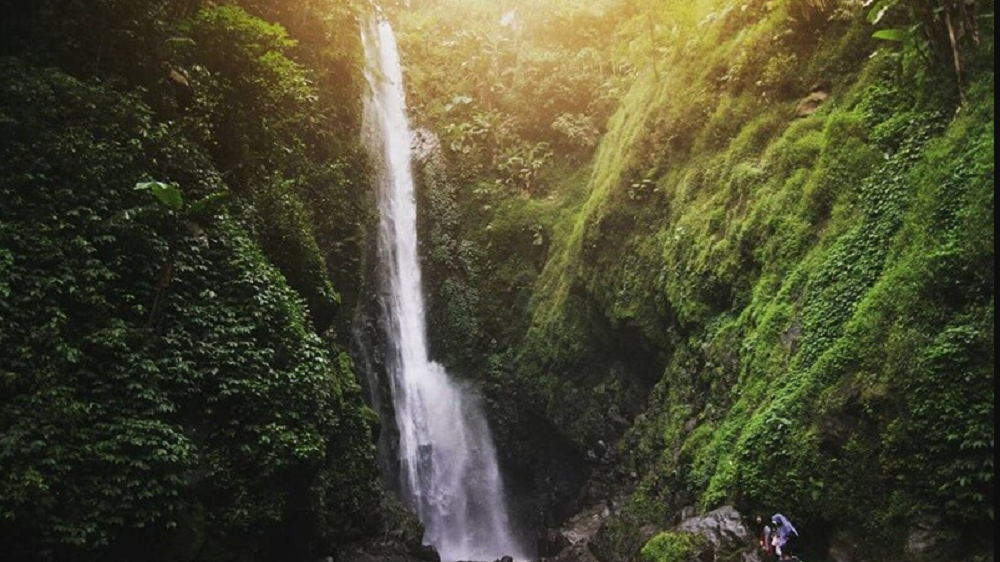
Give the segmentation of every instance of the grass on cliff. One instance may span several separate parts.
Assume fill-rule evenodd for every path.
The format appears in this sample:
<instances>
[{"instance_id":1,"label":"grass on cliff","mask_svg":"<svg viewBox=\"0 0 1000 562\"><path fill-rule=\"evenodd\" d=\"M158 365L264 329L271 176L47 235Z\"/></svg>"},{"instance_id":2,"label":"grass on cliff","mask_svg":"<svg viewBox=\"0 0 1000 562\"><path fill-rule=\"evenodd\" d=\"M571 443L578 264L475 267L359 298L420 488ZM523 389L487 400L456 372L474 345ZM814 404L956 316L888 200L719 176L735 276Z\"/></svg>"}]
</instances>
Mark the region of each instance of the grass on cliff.
<instances>
[{"instance_id":1,"label":"grass on cliff","mask_svg":"<svg viewBox=\"0 0 1000 562\"><path fill-rule=\"evenodd\" d=\"M707 509L729 501L754 509L789 511L812 535L813 548L847 536L887 559L900 558L909 524L941 515L953 523L940 528L938 548L968 554L983 546L972 540L992 521L993 163L992 68L978 64L962 104L948 81L949 66L927 68L895 50L875 43L861 13L840 13L820 2L806 8L792 2L752 4L743 11L726 11L720 3L703 4L696 36L674 36L667 59L646 71L622 102L596 155L587 201L561 224L532 299L532 320L520 362L539 389L551 417L584 446L608 435L610 422L587 412L607 410L606 394L581 390L603 388L621 374L602 359L615 354L617 332L641 343L664 368L645 411L623 443L621 475L639 474L629 510L642 521L664 525L686 504ZM815 114L796 120L796 104L814 88L831 95ZM628 558L610 546L608 559ZM825 532L834 521L840 538Z\"/></svg>"}]
</instances>

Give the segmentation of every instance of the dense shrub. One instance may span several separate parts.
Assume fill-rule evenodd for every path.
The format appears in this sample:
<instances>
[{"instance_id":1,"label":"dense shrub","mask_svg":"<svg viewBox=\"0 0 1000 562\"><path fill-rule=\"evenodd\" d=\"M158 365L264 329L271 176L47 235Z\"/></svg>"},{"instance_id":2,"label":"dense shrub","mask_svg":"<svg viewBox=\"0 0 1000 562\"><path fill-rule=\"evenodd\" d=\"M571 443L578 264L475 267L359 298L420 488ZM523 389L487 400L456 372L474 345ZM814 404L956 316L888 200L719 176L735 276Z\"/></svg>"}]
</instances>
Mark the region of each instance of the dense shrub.
<instances>
[{"instance_id":1,"label":"dense shrub","mask_svg":"<svg viewBox=\"0 0 1000 562\"><path fill-rule=\"evenodd\" d=\"M311 510L310 501L290 496L296 486L321 483L317 497L327 497L323 512L343 519L334 528L347 533L364 496L374 494L369 433L348 362L333 356L311 331L299 301L234 221L221 215L182 220L133 187L137 180L155 177L178 182L189 199L224 188L204 154L152 120L142 102L51 72L39 72L5 61L2 249L3 253L4 445L4 534L27 531L18 542L27 550L47 546L101 547L139 529L171 529L196 505L202 504L213 536L233 539L242 532L254 535L281 522L287 509Z\"/></svg>"}]
</instances>

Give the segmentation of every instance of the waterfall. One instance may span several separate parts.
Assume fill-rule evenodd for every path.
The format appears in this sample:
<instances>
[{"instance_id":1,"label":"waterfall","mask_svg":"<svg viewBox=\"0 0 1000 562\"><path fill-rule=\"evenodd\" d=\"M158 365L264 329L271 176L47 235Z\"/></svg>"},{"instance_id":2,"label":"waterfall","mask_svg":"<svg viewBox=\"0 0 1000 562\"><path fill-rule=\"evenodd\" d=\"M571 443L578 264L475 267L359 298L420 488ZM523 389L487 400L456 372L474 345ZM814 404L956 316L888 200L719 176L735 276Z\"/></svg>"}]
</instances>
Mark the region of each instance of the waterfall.
<instances>
[{"instance_id":1,"label":"waterfall","mask_svg":"<svg viewBox=\"0 0 1000 562\"><path fill-rule=\"evenodd\" d=\"M362 32L367 62L366 75L370 89L365 108L365 140L375 163L380 217L379 244L389 353L387 368L395 416L399 431L400 489L404 500L416 511L425 528L425 542L436 546L444 561L469 560L492 560L506 554L522 560L530 554L512 531L495 445L478 395L451 377L440 365L429 360L417 238L417 214L411 162L411 134L407 119L401 67L394 35L389 22L379 19Z\"/></svg>"}]
</instances>

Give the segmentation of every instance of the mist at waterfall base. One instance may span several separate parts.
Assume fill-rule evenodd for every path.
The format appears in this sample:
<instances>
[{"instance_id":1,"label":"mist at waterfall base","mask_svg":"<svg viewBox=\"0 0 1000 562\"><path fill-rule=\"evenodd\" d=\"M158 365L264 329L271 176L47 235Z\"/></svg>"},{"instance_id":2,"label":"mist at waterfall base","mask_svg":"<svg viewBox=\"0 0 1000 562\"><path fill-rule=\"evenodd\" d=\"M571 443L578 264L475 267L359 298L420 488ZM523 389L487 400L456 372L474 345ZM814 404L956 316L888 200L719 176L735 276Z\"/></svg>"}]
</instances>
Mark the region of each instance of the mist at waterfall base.
<instances>
[{"instance_id":1,"label":"mist at waterfall base","mask_svg":"<svg viewBox=\"0 0 1000 562\"><path fill-rule=\"evenodd\" d=\"M425 528L424 541L436 547L444 561L469 560L493 560L507 554L523 561L533 555L512 529L504 487L497 460L496 448L478 395L451 378L441 365L429 360L417 240L417 213L411 162L411 134L407 118L400 61L392 27L385 19L372 22L362 33L367 63L366 74L370 89L365 108L365 140L374 161L380 216L379 243L389 354L387 366L395 416L399 431L400 489L404 500L416 511Z\"/></svg>"}]
</instances>

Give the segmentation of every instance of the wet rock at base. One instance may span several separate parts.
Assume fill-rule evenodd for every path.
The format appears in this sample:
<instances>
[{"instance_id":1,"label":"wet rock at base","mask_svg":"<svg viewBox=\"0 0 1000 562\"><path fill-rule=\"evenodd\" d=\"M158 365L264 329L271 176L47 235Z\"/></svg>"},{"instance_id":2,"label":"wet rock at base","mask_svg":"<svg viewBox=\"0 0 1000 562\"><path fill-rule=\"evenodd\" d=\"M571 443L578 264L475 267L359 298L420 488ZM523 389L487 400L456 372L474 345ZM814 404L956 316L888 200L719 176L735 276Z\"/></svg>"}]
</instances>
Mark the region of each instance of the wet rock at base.
<instances>
[{"instance_id":1,"label":"wet rock at base","mask_svg":"<svg viewBox=\"0 0 1000 562\"><path fill-rule=\"evenodd\" d=\"M725 506L696 517L691 510L685 510L686 518L672 531L699 535L705 539L705 549L698 555L697 562L719 562L723 561L762 562L754 535L744 522L741 514L733 506ZM560 529L551 529L539 539L539 553L544 562L600 562L590 548L590 542L610 514L606 505L602 503L574 517ZM640 530L641 545L657 534L656 526L646 526ZM558 553L551 553L558 548Z\"/></svg>"},{"instance_id":2,"label":"wet rock at base","mask_svg":"<svg viewBox=\"0 0 1000 562\"><path fill-rule=\"evenodd\" d=\"M675 531L697 534L705 539L706 549L698 559L707 562L714 562L720 560L739 560L743 562L761 562L761 557L756 548L756 539L744 523L741 515L733 506L724 506L705 514L688 518L683 521L676 527Z\"/></svg>"},{"instance_id":3,"label":"wet rock at base","mask_svg":"<svg viewBox=\"0 0 1000 562\"><path fill-rule=\"evenodd\" d=\"M537 540L537 548L539 556L543 558L555 556L571 545L569 540L561 530L549 529Z\"/></svg>"},{"instance_id":4,"label":"wet rock at base","mask_svg":"<svg viewBox=\"0 0 1000 562\"><path fill-rule=\"evenodd\" d=\"M553 557L543 558L544 562L600 562L589 549L587 542L582 542L563 549L560 553Z\"/></svg>"},{"instance_id":5,"label":"wet rock at base","mask_svg":"<svg viewBox=\"0 0 1000 562\"><path fill-rule=\"evenodd\" d=\"M738 550L750 544L755 544L752 533L745 525L739 512L731 506L724 506L703 515L692 517L682 521L675 530L682 532L688 532L702 535L714 550Z\"/></svg>"},{"instance_id":6,"label":"wet rock at base","mask_svg":"<svg viewBox=\"0 0 1000 562\"><path fill-rule=\"evenodd\" d=\"M578 514L572 518L562 527L558 529L549 529L538 541L539 555L545 562L599 562L590 549L588 544L601 527L604 521L610 514L608 506L603 502Z\"/></svg>"}]
</instances>

